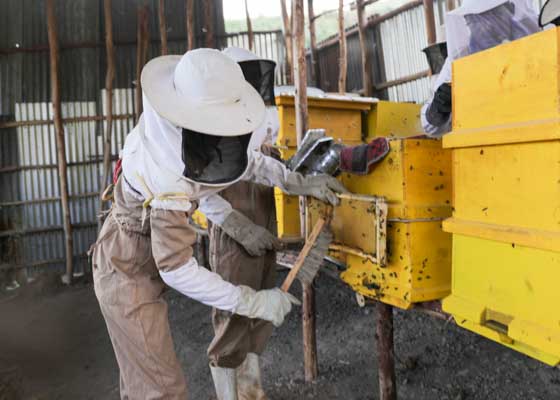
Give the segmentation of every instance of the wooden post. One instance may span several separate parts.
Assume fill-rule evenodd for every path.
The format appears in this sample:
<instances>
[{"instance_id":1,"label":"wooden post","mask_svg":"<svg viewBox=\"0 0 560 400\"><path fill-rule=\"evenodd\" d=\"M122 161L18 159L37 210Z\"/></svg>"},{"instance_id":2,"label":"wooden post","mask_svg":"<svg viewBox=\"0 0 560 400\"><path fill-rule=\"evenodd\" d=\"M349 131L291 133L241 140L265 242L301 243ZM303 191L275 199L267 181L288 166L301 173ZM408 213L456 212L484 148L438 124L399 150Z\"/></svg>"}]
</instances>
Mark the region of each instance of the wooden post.
<instances>
[{"instance_id":1,"label":"wooden post","mask_svg":"<svg viewBox=\"0 0 560 400\"><path fill-rule=\"evenodd\" d=\"M112 18L112 0L104 0L105 35L105 39L107 59L107 69L105 85L106 93L106 126L103 153L103 180L100 188L102 192L109 183L112 150L111 148L113 117L113 85L115 77L115 56L113 39Z\"/></svg>"},{"instance_id":2,"label":"wooden post","mask_svg":"<svg viewBox=\"0 0 560 400\"><path fill-rule=\"evenodd\" d=\"M425 17L426 28L427 36L428 46L436 43L436 39L435 19L434 12L434 5L433 0L423 0Z\"/></svg>"},{"instance_id":3,"label":"wooden post","mask_svg":"<svg viewBox=\"0 0 560 400\"><path fill-rule=\"evenodd\" d=\"M165 0L159 0L158 14L159 16L159 26L161 42L161 55L168 55L167 32L165 12Z\"/></svg>"},{"instance_id":4,"label":"wooden post","mask_svg":"<svg viewBox=\"0 0 560 400\"><path fill-rule=\"evenodd\" d=\"M195 40L194 23L194 0L186 0L186 28L188 40L187 46L187 50L193 50L196 46Z\"/></svg>"},{"instance_id":5,"label":"wooden post","mask_svg":"<svg viewBox=\"0 0 560 400\"><path fill-rule=\"evenodd\" d=\"M249 48L252 52L253 51L254 39L253 29L252 28L252 24L248 8L248 0L245 0L245 4L246 20L248 35L249 44Z\"/></svg>"},{"instance_id":6,"label":"wooden post","mask_svg":"<svg viewBox=\"0 0 560 400\"><path fill-rule=\"evenodd\" d=\"M310 38L311 60L312 67L311 72L312 79L316 87L320 87L321 83L320 72L320 65L318 59L318 55L316 38L315 21L315 17L313 4L313 0L308 0L308 15Z\"/></svg>"},{"instance_id":7,"label":"wooden post","mask_svg":"<svg viewBox=\"0 0 560 400\"><path fill-rule=\"evenodd\" d=\"M367 34L366 30L367 22L365 18L365 8L363 0L357 0L356 6L357 10L358 26L360 46L361 53L364 96L371 97L374 89L372 71L372 63L370 53L367 47Z\"/></svg>"},{"instance_id":8,"label":"wooden post","mask_svg":"<svg viewBox=\"0 0 560 400\"><path fill-rule=\"evenodd\" d=\"M294 72L296 93L295 97L297 142L299 146L308 127L307 79L305 51L304 12L303 0L294 0L292 13L294 25L294 31L293 52L295 60L294 67ZM318 376L317 356L316 333L315 292L312 284L307 284L303 286L303 301L302 310L303 328L304 362L305 380L312 383ZM302 213L302 226L305 232L305 203L300 200L300 213Z\"/></svg>"},{"instance_id":9,"label":"wooden post","mask_svg":"<svg viewBox=\"0 0 560 400\"><path fill-rule=\"evenodd\" d=\"M394 355L393 320L393 307L384 303L376 302L377 316L376 336L377 342L378 365L380 400L396 400L397 394L395 374Z\"/></svg>"},{"instance_id":10,"label":"wooden post","mask_svg":"<svg viewBox=\"0 0 560 400\"><path fill-rule=\"evenodd\" d=\"M61 112L61 103L59 73L59 46L57 32L57 24L55 12L54 0L47 0L46 4L48 37L50 53L50 67L51 91L54 123L56 140L59 180L65 242L66 273L63 279L64 283L69 284L72 282L73 272L73 242L71 221L68 192L67 175L67 165L65 145L65 136Z\"/></svg>"},{"instance_id":11,"label":"wooden post","mask_svg":"<svg viewBox=\"0 0 560 400\"><path fill-rule=\"evenodd\" d=\"M344 0L339 0L338 17L339 39L339 76L338 87L339 93L343 94L346 93L346 86L347 64L346 35L344 25Z\"/></svg>"},{"instance_id":12,"label":"wooden post","mask_svg":"<svg viewBox=\"0 0 560 400\"><path fill-rule=\"evenodd\" d=\"M456 8L456 4L455 0L446 0L446 7L448 12L454 10Z\"/></svg>"},{"instance_id":13,"label":"wooden post","mask_svg":"<svg viewBox=\"0 0 560 400\"><path fill-rule=\"evenodd\" d=\"M290 18L288 15L286 5L286 0L280 0L281 4L282 17L283 21L286 50L286 62L287 80L287 84L290 85L294 82L294 69L295 67L293 61L294 56L293 51L292 26Z\"/></svg>"},{"instance_id":14,"label":"wooden post","mask_svg":"<svg viewBox=\"0 0 560 400\"><path fill-rule=\"evenodd\" d=\"M205 19L206 39L206 47L211 48L215 48L214 26L213 1L207 0L203 2L204 4Z\"/></svg>"},{"instance_id":15,"label":"wooden post","mask_svg":"<svg viewBox=\"0 0 560 400\"><path fill-rule=\"evenodd\" d=\"M137 48L136 71L136 90L135 94L136 110L136 120L137 122L143 110L142 103L141 73L146 60L149 41L148 18L148 10L147 6L142 6L138 8L137 25Z\"/></svg>"}]
</instances>

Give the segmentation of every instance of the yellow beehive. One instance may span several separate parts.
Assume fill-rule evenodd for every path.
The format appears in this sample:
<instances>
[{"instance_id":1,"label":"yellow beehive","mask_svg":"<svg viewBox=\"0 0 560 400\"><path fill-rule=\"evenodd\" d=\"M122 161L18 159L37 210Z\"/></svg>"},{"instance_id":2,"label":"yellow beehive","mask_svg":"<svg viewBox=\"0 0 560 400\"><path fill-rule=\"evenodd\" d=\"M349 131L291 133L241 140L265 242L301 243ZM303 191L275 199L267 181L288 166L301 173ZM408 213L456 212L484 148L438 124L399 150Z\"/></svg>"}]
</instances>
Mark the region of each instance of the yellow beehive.
<instances>
[{"instance_id":1,"label":"yellow beehive","mask_svg":"<svg viewBox=\"0 0 560 400\"><path fill-rule=\"evenodd\" d=\"M372 100L346 98L338 97L308 98L308 120L310 129L326 129L326 135L334 138L347 145L357 145L362 143L362 114L371 110ZM278 109L280 126L277 143L282 159L287 160L297 151L296 120L294 102L294 96L282 95L275 98ZM278 234L280 238L287 239L297 238L301 236L298 199L296 196L288 196L276 189L275 194L278 224Z\"/></svg>"},{"instance_id":2,"label":"yellow beehive","mask_svg":"<svg viewBox=\"0 0 560 400\"><path fill-rule=\"evenodd\" d=\"M560 277L560 52L559 30L551 29L457 61L453 64L453 132L444 138L444 146L453 150L453 218L444 223L444 229L454 234L452 295L443 302L444 310L454 315L456 321L464 327L552 365L560 362L560 311L558 307L560 296L556 283Z\"/></svg>"},{"instance_id":3,"label":"yellow beehive","mask_svg":"<svg viewBox=\"0 0 560 400\"><path fill-rule=\"evenodd\" d=\"M332 255L345 260L347 268L340 277L358 293L407 310L414 303L441 299L449 293L451 282L451 235L442 231L441 221L451 215L451 159L449 151L442 149L440 141L425 139L397 139L390 142L391 150L385 159L374 167L370 174L361 176L343 173L341 178L347 188L353 193L376 196L385 198L388 204L387 231L387 259L384 267L362 256L338 253ZM377 249L373 237L375 218L368 204L358 201L344 201L336 209L332 224L335 241L373 256ZM316 217L317 212L312 201L309 207L312 225Z\"/></svg>"},{"instance_id":4,"label":"yellow beehive","mask_svg":"<svg viewBox=\"0 0 560 400\"><path fill-rule=\"evenodd\" d=\"M423 134L420 117L421 106L413 103L403 103L384 101L380 101L372 105L372 109L367 118L368 136L367 141L372 138L377 137L409 137Z\"/></svg>"}]
</instances>

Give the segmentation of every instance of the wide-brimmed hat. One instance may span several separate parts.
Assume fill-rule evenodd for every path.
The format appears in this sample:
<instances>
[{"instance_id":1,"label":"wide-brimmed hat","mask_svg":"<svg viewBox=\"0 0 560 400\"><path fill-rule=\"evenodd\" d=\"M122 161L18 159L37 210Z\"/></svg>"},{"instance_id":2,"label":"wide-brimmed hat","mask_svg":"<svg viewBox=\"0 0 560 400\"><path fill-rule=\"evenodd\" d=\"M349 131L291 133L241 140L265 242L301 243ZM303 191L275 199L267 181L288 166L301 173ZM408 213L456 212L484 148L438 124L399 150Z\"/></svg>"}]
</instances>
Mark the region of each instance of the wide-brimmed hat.
<instances>
[{"instance_id":1,"label":"wide-brimmed hat","mask_svg":"<svg viewBox=\"0 0 560 400\"><path fill-rule=\"evenodd\" d=\"M259 94L245 79L242 71L238 64L219 51L211 49L197 49L188 52L181 56L163 56L153 59L145 65L141 77L142 90L154 109L159 115L180 127L207 134L218 136L238 136L252 132L261 125L265 115L265 106Z\"/></svg>"}]
</instances>

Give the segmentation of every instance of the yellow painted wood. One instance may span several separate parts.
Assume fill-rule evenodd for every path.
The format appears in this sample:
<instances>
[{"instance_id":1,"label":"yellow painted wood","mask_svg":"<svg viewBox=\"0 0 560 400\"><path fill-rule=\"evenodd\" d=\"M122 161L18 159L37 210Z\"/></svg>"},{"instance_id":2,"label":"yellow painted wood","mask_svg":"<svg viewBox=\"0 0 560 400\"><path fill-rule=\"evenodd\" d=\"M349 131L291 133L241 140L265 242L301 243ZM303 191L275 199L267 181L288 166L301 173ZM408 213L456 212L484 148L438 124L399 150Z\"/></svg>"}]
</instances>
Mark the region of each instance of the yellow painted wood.
<instances>
[{"instance_id":1,"label":"yellow painted wood","mask_svg":"<svg viewBox=\"0 0 560 400\"><path fill-rule=\"evenodd\" d=\"M555 119L560 117L559 97L560 81L559 39L560 31L556 29L550 29L458 60L453 63L453 133L459 133L466 129L501 126L531 121Z\"/></svg>"},{"instance_id":2,"label":"yellow painted wood","mask_svg":"<svg viewBox=\"0 0 560 400\"><path fill-rule=\"evenodd\" d=\"M297 196L291 196L284 194L280 189L276 188L274 189L275 195L275 199L277 223L277 233L279 238L286 239L293 239L301 237L299 213L299 200Z\"/></svg>"},{"instance_id":3,"label":"yellow painted wood","mask_svg":"<svg viewBox=\"0 0 560 400\"><path fill-rule=\"evenodd\" d=\"M411 308L413 303L440 299L450 293L451 265L451 235L442 231L442 220L451 215L451 162L450 151L442 149L441 141L425 139L395 139L390 142L391 151L385 159L376 165L369 175L363 176L343 174L341 178L350 191L354 193L385 197L389 205L387 232L388 262L386 267L382 268L360 257L350 255L346 256L347 269L340 277L360 294L405 309ZM375 253L374 229L375 221L372 204L344 201L336 208L332 223L335 239L345 245L359 248L367 253ZM342 254L332 253L335 258L341 258ZM312 219L316 210L310 209Z\"/></svg>"},{"instance_id":4,"label":"yellow painted wood","mask_svg":"<svg viewBox=\"0 0 560 400\"><path fill-rule=\"evenodd\" d=\"M452 294L442 302L444 311L452 314L459 325L551 365L560 363L560 292L557 287L560 276L560 252L543 250L456 234L453 237L453 263Z\"/></svg>"},{"instance_id":5,"label":"yellow painted wood","mask_svg":"<svg viewBox=\"0 0 560 400\"><path fill-rule=\"evenodd\" d=\"M368 135L367 142L376 137L409 137L423 134L420 118L421 105L410 103L401 103L384 101L373 104L372 109L369 113L367 119L368 128L367 133Z\"/></svg>"}]
</instances>

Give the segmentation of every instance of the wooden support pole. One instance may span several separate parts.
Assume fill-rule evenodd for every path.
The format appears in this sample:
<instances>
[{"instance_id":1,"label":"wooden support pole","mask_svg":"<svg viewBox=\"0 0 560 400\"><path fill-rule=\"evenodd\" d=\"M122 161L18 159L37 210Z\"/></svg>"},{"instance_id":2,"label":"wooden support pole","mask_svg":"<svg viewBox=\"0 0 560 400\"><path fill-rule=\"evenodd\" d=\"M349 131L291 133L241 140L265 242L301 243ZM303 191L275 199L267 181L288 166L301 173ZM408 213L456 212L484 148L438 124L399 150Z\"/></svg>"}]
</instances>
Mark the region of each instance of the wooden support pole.
<instances>
[{"instance_id":1,"label":"wooden support pole","mask_svg":"<svg viewBox=\"0 0 560 400\"><path fill-rule=\"evenodd\" d=\"M245 5L246 21L248 34L249 48L252 52L253 51L254 41L254 35L252 27L252 24L248 8L248 0L244 1Z\"/></svg>"},{"instance_id":2,"label":"wooden support pole","mask_svg":"<svg viewBox=\"0 0 560 400\"><path fill-rule=\"evenodd\" d=\"M107 69L105 85L106 93L106 124L103 153L103 180L100 189L102 193L109 183L112 149L111 150L113 116L113 87L115 76L115 56L113 38L112 15L112 0L104 0L105 35L105 39L107 59Z\"/></svg>"},{"instance_id":3,"label":"wooden support pole","mask_svg":"<svg viewBox=\"0 0 560 400\"><path fill-rule=\"evenodd\" d=\"M311 60L312 67L311 72L312 81L316 87L320 87L321 78L320 75L320 66L318 58L317 43L316 36L315 21L315 17L313 4L313 0L308 0L308 15L310 38Z\"/></svg>"},{"instance_id":4,"label":"wooden support pole","mask_svg":"<svg viewBox=\"0 0 560 400\"><path fill-rule=\"evenodd\" d=\"M446 0L446 7L448 12L454 10L456 8L456 4L455 0Z\"/></svg>"},{"instance_id":5,"label":"wooden support pole","mask_svg":"<svg viewBox=\"0 0 560 400\"><path fill-rule=\"evenodd\" d=\"M428 46L436 43L436 39L435 19L434 8L434 0L423 0L424 8L425 20Z\"/></svg>"},{"instance_id":6,"label":"wooden support pole","mask_svg":"<svg viewBox=\"0 0 560 400\"><path fill-rule=\"evenodd\" d=\"M342 94L346 93L347 64L347 55L346 36L344 24L344 0L339 0L338 17L339 39L339 70L338 91Z\"/></svg>"},{"instance_id":7,"label":"wooden support pole","mask_svg":"<svg viewBox=\"0 0 560 400\"><path fill-rule=\"evenodd\" d=\"M377 318L376 334L377 344L378 365L380 400L396 400L397 396L394 359L393 315L393 307L384 303L376 302Z\"/></svg>"},{"instance_id":8,"label":"wooden support pole","mask_svg":"<svg viewBox=\"0 0 560 400\"><path fill-rule=\"evenodd\" d=\"M364 91L363 92L365 97L371 97L374 90L373 84L372 67L371 55L367 47L367 36L366 26L367 22L365 18L365 12L364 0L357 0L356 9L357 9L358 29L360 45L362 66L363 87Z\"/></svg>"},{"instance_id":9,"label":"wooden support pole","mask_svg":"<svg viewBox=\"0 0 560 400\"><path fill-rule=\"evenodd\" d=\"M67 171L67 165L65 143L65 136L61 112L61 103L59 73L59 48L54 0L47 0L46 5L48 38L50 51L50 68L51 90L54 124L55 130L60 190L65 240L65 251L66 273L63 279L64 283L69 284L72 282L73 272L73 241L70 211L68 194Z\"/></svg>"},{"instance_id":10,"label":"wooden support pole","mask_svg":"<svg viewBox=\"0 0 560 400\"><path fill-rule=\"evenodd\" d=\"M287 84L290 85L294 83L294 69L295 67L293 61L294 56L293 51L292 28L291 20L287 12L286 4L286 0L280 0L284 31L286 50L286 62L287 80Z\"/></svg>"},{"instance_id":11,"label":"wooden support pole","mask_svg":"<svg viewBox=\"0 0 560 400\"><path fill-rule=\"evenodd\" d=\"M193 50L196 46L195 40L194 21L194 0L186 0L186 28L188 40L187 46L187 50Z\"/></svg>"},{"instance_id":12,"label":"wooden support pole","mask_svg":"<svg viewBox=\"0 0 560 400\"><path fill-rule=\"evenodd\" d=\"M136 89L135 93L136 113L136 121L138 121L140 116L143 112L142 101L141 74L144 65L146 61L149 41L148 16L149 12L147 6L138 7L137 22L137 48L136 71Z\"/></svg>"},{"instance_id":13,"label":"wooden support pole","mask_svg":"<svg viewBox=\"0 0 560 400\"><path fill-rule=\"evenodd\" d=\"M165 0L159 0L158 14L159 18L159 26L161 42L161 55L166 55L168 54L167 31L165 11Z\"/></svg>"},{"instance_id":14,"label":"wooden support pole","mask_svg":"<svg viewBox=\"0 0 560 400\"><path fill-rule=\"evenodd\" d=\"M203 2L204 6L205 24L206 35L205 36L206 40L205 42L207 48L215 48L214 25L214 1L207 0Z\"/></svg>"},{"instance_id":15,"label":"wooden support pole","mask_svg":"<svg viewBox=\"0 0 560 400\"><path fill-rule=\"evenodd\" d=\"M316 343L316 319L315 296L315 290L312 284L302 284L303 290L303 300L302 315L303 333L304 355L304 360L305 382L312 382L316 380L318 376L317 341Z\"/></svg>"}]
</instances>

